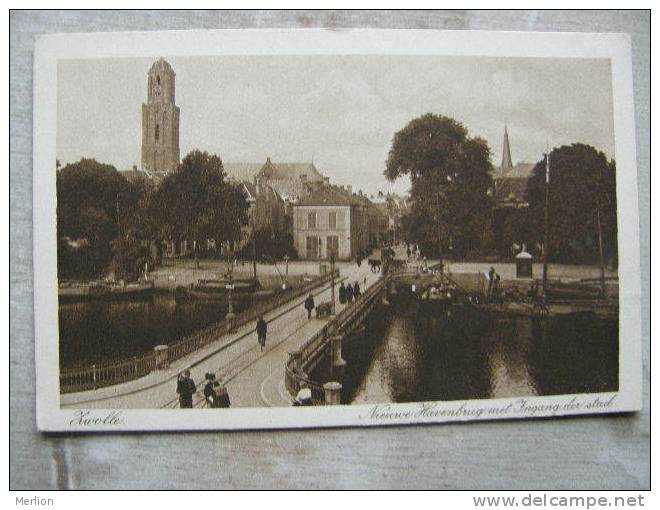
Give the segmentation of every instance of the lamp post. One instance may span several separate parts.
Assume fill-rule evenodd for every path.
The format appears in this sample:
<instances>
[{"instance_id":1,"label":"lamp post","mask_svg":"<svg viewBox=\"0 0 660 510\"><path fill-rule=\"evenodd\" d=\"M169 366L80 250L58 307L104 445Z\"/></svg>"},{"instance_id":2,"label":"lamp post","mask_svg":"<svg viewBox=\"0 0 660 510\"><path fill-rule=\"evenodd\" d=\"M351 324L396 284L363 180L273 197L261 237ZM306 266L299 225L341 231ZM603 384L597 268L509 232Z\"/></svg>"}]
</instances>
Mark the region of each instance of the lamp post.
<instances>
[{"instance_id":1,"label":"lamp post","mask_svg":"<svg viewBox=\"0 0 660 510\"><path fill-rule=\"evenodd\" d=\"M236 316L233 310L233 292L234 288L233 277L233 263L230 259L229 283L225 286L228 291L228 312L225 318L228 319L232 319Z\"/></svg>"},{"instance_id":2,"label":"lamp post","mask_svg":"<svg viewBox=\"0 0 660 510\"><path fill-rule=\"evenodd\" d=\"M287 253L284 255L285 265L285 286L288 286L288 272L289 268L288 266L290 258Z\"/></svg>"},{"instance_id":3,"label":"lamp post","mask_svg":"<svg viewBox=\"0 0 660 510\"><path fill-rule=\"evenodd\" d=\"M544 221L544 229L543 262L543 278L542 282L543 296L544 301L547 301L547 291L548 269L549 236L549 195L550 173L550 154L549 151L546 155L545 194Z\"/></svg>"},{"instance_id":4,"label":"lamp post","mask_svg":"<svg viewBox=\"0 0 660 510\"><path fill-rule=\"evenodd\" d=\"M335 273L334 275L335 267L335 254L334 249L330 252L331 276L331 315L335 315L336 311L335 294Z\"/></svg>"}]
</instances>

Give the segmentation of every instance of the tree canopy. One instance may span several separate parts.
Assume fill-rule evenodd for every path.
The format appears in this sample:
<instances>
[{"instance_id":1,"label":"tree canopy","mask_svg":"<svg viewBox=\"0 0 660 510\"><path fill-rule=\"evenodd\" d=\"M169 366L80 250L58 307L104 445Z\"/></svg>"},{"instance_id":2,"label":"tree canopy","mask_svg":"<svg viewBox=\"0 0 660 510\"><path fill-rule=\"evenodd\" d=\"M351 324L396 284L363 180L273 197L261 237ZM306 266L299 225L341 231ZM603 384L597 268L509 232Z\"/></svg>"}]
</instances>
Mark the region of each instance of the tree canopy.
<instances>
[{"instance_id":1,"label":"tree canopy","mask_svg":"<svg viewBox=\"0 0 660 510\"><path fill-rule=\"evenodd\" d=\"M118 220L118 204L121 199L126 205L132 208L136 206L137 195L129 182L110 165L100 163L93 159L84 158L79 161L65 166L57 172L56 185L57 193L58 270L61 277L97 277L105 271L112 258L110 244L119 234L120 224ZM73 249L71 243L81 240L79 248Z\"/></svg>"},{"instance_id":2,"label":"tree canopy","mask_svg":"<svg viewBox=\"0 0 660 510\"><path fill-rule=\"evenodd\" d=\"M492 209L492 187L490 149L483 139L469 136L467 129L459 122L449 117L428 113L411 121L401 130L395 134L386 164L385 177L392 181L407 175L411 180L411 213L404 223L408 240L420 244L424 253L441 256L449 250L457 256L465 256L479 250L489 230L489 220Z\"/></svg>"},{"instance_id":3,"label":"tree canopy","mask_svg":"<svg viewBox=\"0 0 660 510\"><path fill-rule=\"evenodd\" d=\"M617 253L616 194L616 165L613 160L609 161L603 153L588 145L578 143L554 149L550 154L549 215L549 259L554 262L569 263L599 263L598 216L599 210L605 258L616 264ZM544 223L546 158L536 164L527 185L527 198L529 202L529 219L539 243L543 243Z\"/></svg>"},{"instance_id":4,"label":"tree canopy","mask_svg":"<svg viewBox=\"0 0 660 510\"><path fill-rule=\"evenodd\" d=\"M160 226L159 236L163 239L185 239L189 241L195 241L197 245L205 244L206 240L213 239L218 243L238 240L240 236L240 227L247 222L247 213L248 205L244 196L237 187L226 181L221 159L217 156L196 150L188 154L182 161L178 170L165 178L152 197L150 208L152 217L157 218Z\"/></svg>"}]
</instances>

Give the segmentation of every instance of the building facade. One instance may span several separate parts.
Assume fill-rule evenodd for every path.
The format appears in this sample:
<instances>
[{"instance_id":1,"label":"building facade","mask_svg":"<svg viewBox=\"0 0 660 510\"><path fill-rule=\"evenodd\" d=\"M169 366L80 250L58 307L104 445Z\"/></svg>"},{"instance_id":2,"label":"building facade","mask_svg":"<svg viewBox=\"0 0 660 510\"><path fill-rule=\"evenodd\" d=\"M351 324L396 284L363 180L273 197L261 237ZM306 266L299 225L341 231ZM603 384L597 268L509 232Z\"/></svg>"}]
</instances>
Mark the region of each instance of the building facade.
<instances>
[{"instance_id":1,"label":"building facade","mask_svg":"<svg viewBox=\"0 0 660 510\"><path fill-rule=\"evenodd\" d=\"M328 259L334 253L336 260L349 260L361 254L366 254L369 248L369 217L367 207L347 190L326 184L320 186L293 206L293 230L294 246L300 259L309 260Z\"/></svg>"},{"instance_id":2,"label":"building facade","mask_svg":"<svg viewBox=\"0 0 660 510\"><path fill-rule=\"evenodd\" d=\"M169 63L161 58L154 63L148 71L147 90L147 103L142 103L142 170L156 175L171 172L177 169L180 160L179 147L179 128L180 112L179 108L175 103L175 74Z\"/></svg>"}]
</instances>

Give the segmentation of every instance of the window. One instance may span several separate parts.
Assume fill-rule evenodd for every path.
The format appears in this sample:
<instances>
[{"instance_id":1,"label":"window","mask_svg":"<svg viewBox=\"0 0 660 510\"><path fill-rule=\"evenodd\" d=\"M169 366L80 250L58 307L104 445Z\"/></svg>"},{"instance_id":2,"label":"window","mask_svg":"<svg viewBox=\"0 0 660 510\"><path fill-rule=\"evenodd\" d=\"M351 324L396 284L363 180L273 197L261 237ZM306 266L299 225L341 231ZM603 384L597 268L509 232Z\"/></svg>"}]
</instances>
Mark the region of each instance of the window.
<instances>
[{"instance_id":1,"label":"window","mask_svg":"<svg viewBox=\"0 0 660 510\"><path fill-rule=\"evenodd\" d=\"M336 229L337 227L337 213L335 212L330 212L328 218L328 224L330 229Z\"/></svg>"},{"instance_id":2,"label":"window","mask_svg":"<svg viewBox=\"0 0 660 510\"><path fill-rule=\"evenodd\" d=\"M306 259L315 259L319 258L319 238L315 236L308 236L306 239Z\"/></svg>"},{"instance_id":3,"label":"window","mask_svg":"<svg viewBox=\"0 0 660 510\"><path fill-rule=\"evenodd\" d=\"M308 220L307 224L308 228L316 228L316 214L315 212L312 212L308 213Z\"/></svg>"},{"instance_id":4,"label":"window","mask_svg":"<svg viewBox=\"0 0 660 510\"><path fill-rule=\"evenodd\" d=\"M161 83L160 77L161 76L157 75L157 79L156 80L158 85L162 84Z\"/></svg>"},{"instance_id":5,"label":"window","mask_svg":"<svg viewBox=\"0 0 660 510\"><path fill-rule=\"evenodd\" d=\"M338 256L339 252L339 236L327 236L327 242L326 246L328 259L333 253L336 260Z\"/></svg>"},{"instance_id":6,"label":"window","mask_svg":"<svg viewBox=\"0 0 660 510\"><path fill-rule=\"evenodd\" d=\"M155 131L155 140L158 141L159 139L160 129L159 131L159 126L160 125L156 124Z\"/></svg>"}]
</instances>

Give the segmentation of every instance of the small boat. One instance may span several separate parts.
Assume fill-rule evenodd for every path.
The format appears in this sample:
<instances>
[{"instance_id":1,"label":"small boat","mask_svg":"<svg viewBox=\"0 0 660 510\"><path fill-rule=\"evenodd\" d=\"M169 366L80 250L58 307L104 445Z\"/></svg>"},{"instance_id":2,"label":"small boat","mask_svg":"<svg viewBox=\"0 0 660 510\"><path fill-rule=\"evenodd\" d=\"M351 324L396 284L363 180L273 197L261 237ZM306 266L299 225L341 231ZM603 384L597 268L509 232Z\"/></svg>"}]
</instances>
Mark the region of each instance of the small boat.
<instances>
[{"instance_id":1,"label":"small boat","mask_svg":"<svg viewBox=\"0 0 660 510\"><path fill-rule=\"evenodd\" d=\"M274 291L263 291L258 280L249 278L251 279L237 279L232 282L227 279L218 280L206 279L201 279L187 287L180 286L175 289L175 298L177 302L183 302L189 300L226 300L231 286L232 294L232 300L236 303L252 299L256 296L260 297L264 292L271 296Z\"/></svg>"},{"instance_id":2,"label":"small boat","mask_svg":"<svg viewBox=\"0 0 660 510\"><path fill-rule=\"evenodd\" d=\"M419 304L421 309L429 312L438 310L445 311L452 302L452 295L450 290L440 290L435 287L431 287L420 296Z\"/></svg>"},{"instance_id":3,"label":"small boat","mask_svg":"<svg viewBox=\"0 0 660 510\"><path fill-rule=\"evenodd\" d=\"M151 281L145 281L126 284L122 282L61 282L58 286L58 298L60 303L70 303L94 301L122 301L148 299L153 295L154 289L154 283Z\"/></svg>"},{"instance_id":4,"label":"small boat","mask_svg":"<svg viewBox=\"0 0 660 510\"><path fill-rule=\"evenodd\" d=\"M571 284L553 283L547 287L547 299L552 302L567 302L585 300L594 300L599 298L600 294L600 290L597 286L591 285Z\"/></svg>"}]
</instances>

